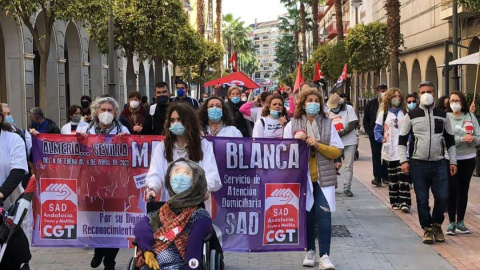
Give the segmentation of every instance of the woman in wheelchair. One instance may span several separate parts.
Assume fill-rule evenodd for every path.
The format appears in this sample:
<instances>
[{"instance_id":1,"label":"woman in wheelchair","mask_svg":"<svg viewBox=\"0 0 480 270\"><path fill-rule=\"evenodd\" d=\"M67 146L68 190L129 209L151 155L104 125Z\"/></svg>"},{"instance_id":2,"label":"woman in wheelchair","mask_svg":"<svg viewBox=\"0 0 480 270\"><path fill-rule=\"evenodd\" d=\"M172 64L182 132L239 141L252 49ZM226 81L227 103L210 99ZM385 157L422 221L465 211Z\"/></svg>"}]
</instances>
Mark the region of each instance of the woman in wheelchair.
<instances>
[{"instance_id":1,"label":"woman in wheelchair","mask_svg":"<svg viewBox=\"0 0 480 270\"><path fill-rule=\"evenodd\" d=\"M138 248L137 259L137 267L143 270L152 269L196 269L201 268L203 241L210 231L213 224L210 215L205 209L199 207L203 202L207 194L207 184L204 170L196 163L187 159L180 158L168 166L165 178L165 187L169 194L170 198L158 211L153 213L150 217L146 217L135 225L134 232Z\"/></svg>"}]
</instances>

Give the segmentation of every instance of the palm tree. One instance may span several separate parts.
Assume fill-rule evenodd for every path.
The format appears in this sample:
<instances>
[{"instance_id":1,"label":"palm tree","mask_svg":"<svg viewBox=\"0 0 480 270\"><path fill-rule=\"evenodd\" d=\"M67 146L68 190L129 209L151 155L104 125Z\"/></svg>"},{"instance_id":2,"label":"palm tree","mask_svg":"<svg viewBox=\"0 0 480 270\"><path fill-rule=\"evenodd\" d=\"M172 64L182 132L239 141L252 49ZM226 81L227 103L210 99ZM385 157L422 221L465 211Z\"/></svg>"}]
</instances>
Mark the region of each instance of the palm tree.
<instances>
[{"instance_id":1,"label":"palm tree","mask_svg":"<svg viewBox=\"0 0 480 270\"><path fill-rule=\"evenodd\" d=\"M240 21L240 18L234 19L232 14L226 14L223 18L224 25L223 36L223 40L224 46L227 50L228 54L228 58L230 58L234 51L238 53L247 53L252 51L253 45L251 40L247 34L251 31L250 27L244 27L244 21Z\"/></svg>"},{"instance_id":2,"label":"palm tree","mask_svg":"<svg viewBox=\"0 0 480 270\"><path fill-rule=\"evenodd\" d=\"M215 39L216 37L216 42L219 43L221 42L221 32L222 14L222 0L216 0L216 30L217 28Z\"/></svg>"},{"instance_id":3,"label":"palm tree","mask_svg":"<svg viewBox=\"0 0 480 270\"><path fill-rule=\"evenodd\" d=\"M196 20L197 24L197 30L203 38L205 35L205 5L204 0L198 0L197 3L197 16Z\"/></svg>"},{"instance_id":4,"label":"palm tree","mask_svg":"<svg viewBox=\"0 0 480 270\"><path fill-rule=\"evenodd\" d=\"M337 40L340 41L344 39L343 26L342 4L342 0L336 0L335 3L335 14L337 33Z\"/></svg>"},{"instance_id":5,"label":"palm tree","mask_svg":"<svg viewBox=\"0 0 480 270\"><path fill-rule=\"evenodd\" d=\"M390 63L390 81L389 83L390 87L399 87L399 74L398 67L399 59L398 61L399 53L399 49L401 41L400 24L400 0L386 0L384 7L386 11L387 15L387 27L389 43Z\"/></svg>"},{"instance_id":6,"label":"palm tree","mask_svg":"<svg viewBox=\"0 0 480 270\"><path fill-rule=\"evenodd\" d=\"M313 36L312 40L313 46L313 50L315 51L319 43L319 36L318 17L318 10L319 0L312 0L312 4L313 26L312 36Z\"/></svg>"},{"instance_id":7,"label":"palm tree","mask_svg":"<svg viewBox=\"0 0 480 270\"><path fill-rule=\"evenodd\" d=\"M288 9L288 16L279 17L280 20L279 29L284 32L293 34L294 38L295 56L295 61L296 63L299 59L299 46L300 22L300 13L298 9L297 10L296 6L293 7Z\"/></svg>"},{"instance_id":8,"label":"palm tree","mask_svg":"<svg viewBox=\"0 0 480 270\"><path fill-rule=\"evenodd\" d=\"M288 9L292 8L296 8L297 4L297 1L300 5L300 9L299 13L300 17L300 32L302 40L302 59L304 63L307 61L306 39L307 22L307 18L305 10L305 1L307 0L280 0L280 2L284 4L287 8Z\"/></svg>"}]
</instances>

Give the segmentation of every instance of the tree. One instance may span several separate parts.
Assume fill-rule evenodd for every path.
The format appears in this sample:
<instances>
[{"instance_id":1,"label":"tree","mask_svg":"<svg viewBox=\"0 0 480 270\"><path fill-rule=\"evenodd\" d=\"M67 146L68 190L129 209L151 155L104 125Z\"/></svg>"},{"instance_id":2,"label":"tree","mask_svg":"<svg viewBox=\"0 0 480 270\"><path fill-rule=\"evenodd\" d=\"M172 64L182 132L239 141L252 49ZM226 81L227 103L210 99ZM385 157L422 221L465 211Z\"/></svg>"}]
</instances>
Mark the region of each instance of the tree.
<instances>
[{"instance_id":1,"label":"tree","mask_svg":"<svg viewBox=\"0 0 480 270\"><path fill-rule=\"evenodd\" d=\"M204 0L197 0L197 16L196 18L197 28L198 34L199 32L202 37L205 35L205 5Z\"/></svg>"},{"instance_id":2,"label":"tree","mask_svg":"<svg viewBox=\"0 0 480 270\"><path fill-rule=\"evenodd\" d=\"M350 67L360 73L364 73L374 71L376 76L379 76L380 70L387 67L389 63L388 36L387 25L384 23L375 22L366 25L360 24L356 25L353 29L350 29L349 35L345 38L346 51L349 56Z\"/></svg>"},{"instance_id":3,"label":"tree","mask_svg":"<svg viewBox=\"0 0 480 270\"><path fill-rule=\"evenodd\" d=\"M240 54L238 63L241 63L241 71L250 76L252 74L256 71L258 70L259 62L254 52L244 54Z\"/></svg>"},{"instance_id":4,"label":"tree","mask_svg":"<svg viewBox=\"0 0 480 270\"><path fill-rule=\"evenodd\" d=\"M216 42L220 44L221 42L221 33L222 15L222 0L216 0L216 30L215 34Z\"/></svg>"},{"instance_id":5,"label":"tree","mask_svg":"<svg viewBox=\"0 0 480 270\"><path fill-rule=\"evenodd\" d=\"M459 0L460 5L461 4L467 9L472 12L480 12L480 1L476 0Z\"/></svg>"},{"instance_id":6,"label":"tree","mask_svg":"<svg viewBox=\"0 0 480 270\"><path fill-rule=\"evenodd\" d=\"M313 19L312 17L313 22L312 37L312 44L314 52L316 50L319 43L319 36L318 17L318 10L319 0L312 0L312 11Z\"/></svg>"},{"instance_id":7,"label":"tree","mask_svg":"<svg viewBox=\"0 0 480 270\"><path fill-rule=\"evenodd\" d=\"M340 41L335 44L328 44L318 47L316 51L315 50L311 57L303 67L303 73L306 80L312 80L315 66L317 61L320 65L324 76L327 81L336 81L341 74L344 66L348 61L349 58L344 41Z\"/></svg>"},{"instance_id":8,"label":"tree","mask_svg":"<svg viewBox=\"0 0 480 270\"><path fill-rule=\"evenodd\" d=\"M304 63L307 61L307 51L306 40L307 22L307 18L305 10L305 1L307 0L281 0L280 2L284 4L287 8L288 9L292 8L296 8L298 2L300 7L299 12L300 18L299 22L300 26L300 33L302 40L302 59Z\"/></svg>"},{"instance_id":9,"label":"tree","mask_svg":"<svg viewBox=\"0 0 480 270\"><path fill-rule=\"evenodd\" d=\"M335 16L337 32L337 40L341 41L342 40L344 39L343 20L342 4L342 0L335 0Z\"/></svg>"},{"instance_id":10,"label":"tree","mask_svg":"<svg viewBox=\"0 0 480 270\"><path fill-rule=\"evenodd\" d=\"M230 58L234 51L238 53L246 53L252 51L252 42L248 34L251 31L250 27L244 26L244 21L240 21L240 18L234 19L232 14L226 14L223 18L224 23L223 40L224 45L227 50L228 54L228 58Z\"/></svg>"},{"instance_id":11,"label":"tree","mask_svg":"<svg viewBox=\"0 0 480 270\"><path fill-rule=\"evenodd\" d=\"M300 22L300 14L299 10L295 7L293 7L288 9L288 16L279 17L280 20L279 29L285 33L290 33L293 35L294 39L295 62L296 62L300 59L299 52L299 44Z\"/></svg>"},{"instance_id":12,"label":"tree","mask_svg":"<svg viewBox=\"0 0 480 270\"><path fill-rule=\"evenodd\" d=\"M291 35L283 35L279 41L276 48L276 56L275 60L279 65L276 71L276 77L281 78L292 72L295 68L297 60L292 52L296 50L295 49L294 37Z\"/></svg>"},{"instance_id":13,"label":"tree","mask_svg":"<svg viewBox=\"0 0 480 270\"><path fill-rule=\"evenodd\" d=\"M390 69L390 87L399 87L399 73L398 69L399 59L399 48L401 44L400 21L400 0L386 0L384 7L386 11L387 17L388 34L390 59L389 63Z\"/></svg>"},{"instance_id":14,"label":"tree","mask_svg":"<svg viewBox=\"0 0 480 270\"><path fill-rule=\"evenodd\" d=\"M211 80L218 77L215 73L211 72L209 68L205 69L207 70L201 74L200 69L200 64L204 64L207 68L221 61L225 52L221 44L216 43L208 41L205 41L203 48L204 52L202 57L197 64L192 65L191 69L191 73L192 81L198 84L203 84L203 82ZM183 67L182 70L185 73L187 73L187 67Z\"/></svg>"},{"instance_id":15,"label":"tree","mask_svg":"<svg viewBox=\"0 0 480 270\"><path fill-rule=\"evenodd\" d=\"M47 67L50 54L51 41L54 36L54 22L58 20L82 20L90 16L95 17L99 16L98 13L108 6L108 2L100 0L65 0L61 1L45 0L0 0L0 8L13 17L18 23L22 23L29 31L33 37L33 41L37 49L40 56L39 85L39 101L40 107L45 109L47 105L46 94L46 89ZM43 25L39 25L38 19L34 25L35 20L31 20L33 16L41 11L40 16L43 16Z\"/></svg>"}]
</instances>

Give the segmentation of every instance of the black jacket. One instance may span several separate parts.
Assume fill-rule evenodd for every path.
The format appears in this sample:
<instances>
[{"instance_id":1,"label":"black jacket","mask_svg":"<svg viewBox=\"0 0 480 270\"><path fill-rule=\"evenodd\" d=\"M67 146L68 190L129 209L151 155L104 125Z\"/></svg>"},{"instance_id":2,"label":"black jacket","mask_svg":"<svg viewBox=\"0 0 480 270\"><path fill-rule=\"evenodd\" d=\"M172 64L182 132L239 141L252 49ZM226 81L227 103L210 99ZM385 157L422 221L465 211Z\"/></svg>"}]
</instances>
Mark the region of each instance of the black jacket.
<instances>
[{"instance_id":1,"label":"black jacket","mask_svg":"<svg viewBox=\"0 0 480 270\"><path fill-rule=\"evenodd\" d=\"M141 134L148 135L163 135L165 118L168 106L168 104L158 104L158 103L150 106L145 115L145 121L142 130ZM150 110L152 110L152 106L155 106L155 110L153 116L150 114Z\"/></svg>"},{"instance_id":2,"label":"black jacket","mask_svg":"<svg viewBox=\"0 0 480 270\"><path fill-rule=\"evenodd\" d=\"M61 133L60 130L54 121L50 119L46 118L44 119L48 122L47 125L45 132L42 133L53 134L59 134Z\"/></svg>"},{"instance_id":3,"label":"black jacket","mask_svg":"<svg viewBox=\"0 0 480 270\"><path fill-rule=\"evenodd\" d=\"M379 106L379 102L377 98L370 100L365 107L364 113L363 124L365 132L369 135L373 135L373 131L375 126L375 123Z\"/></svg>"},{"instance_id":4,"label":"black jacket","mask_svg":"<svg viewBox=\"0 0 480 270\"><path fill-rule=\"evenodd\" d=\"M248 126L248 120L246 120L243 116L243 114L239 112L239 108L246 102L240 102L236 104L235 104L230 100L229 99L227 104L231 109L233 114L234 120L235 125L240 132L242 133L243 137L251 137Z\"/></svg>"}]
</instances>

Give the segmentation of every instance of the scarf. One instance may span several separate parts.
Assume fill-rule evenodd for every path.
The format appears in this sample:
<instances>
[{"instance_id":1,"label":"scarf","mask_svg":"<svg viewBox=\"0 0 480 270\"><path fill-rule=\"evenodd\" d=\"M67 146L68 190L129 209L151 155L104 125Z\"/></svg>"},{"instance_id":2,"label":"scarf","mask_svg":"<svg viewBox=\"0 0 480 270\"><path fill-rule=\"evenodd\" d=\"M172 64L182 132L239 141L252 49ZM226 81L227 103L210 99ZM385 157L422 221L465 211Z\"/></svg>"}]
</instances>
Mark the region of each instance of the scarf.
<instances>
[{"instance_id":1,"label":"scarf","mask_svg":"<svg viewBox=\"0 0 480 270\"><path fill-rule=\"evenodd\" d=\"M132 118L133 126L137 125L137 118L139 117L137 117L140 111L141 107L142 106L138 106L138 107L134 109L129 106L128 107L130 114L130 116L131 120Z\"/></svg>"},{"instance_id":2,"label":"scarf","mask_svg":"<svg viewBox=\"0 0 480 270\"><path fill-rule=\"evenodd\" d=\"M90 130L92 126L95 128L95 134L110 134L110 133L115 127L117 130L117 134L120 133L121 133L121 126L116 119L114 119L110 128L104 129L101 128L98 122L99 121L92 121L89 125L87 129L87 134L90 134Z\"/></svg>"},{"instance_id":3,"label":"scarf","mask_svg":"<svg viewBox=\"0 0 480 270\"><path fill-rule=\"evenodd\" d=\"M215 129L212 129L211 125L207 125L207 134L215 137L223 128L224 126L222 122L221 124L217 125Z\"/></svg>"},{"instance_id":4,"label":"scarf","mask_svg":"<svg viewBox=\"0 0 480 270\"><path fill-rule=\"evenodd\" d=\"M395 116L397 116L399 111L402 109L400 108L388 108L388 112L389 111L395 114Z\"/></svg>"}]
</instances>

